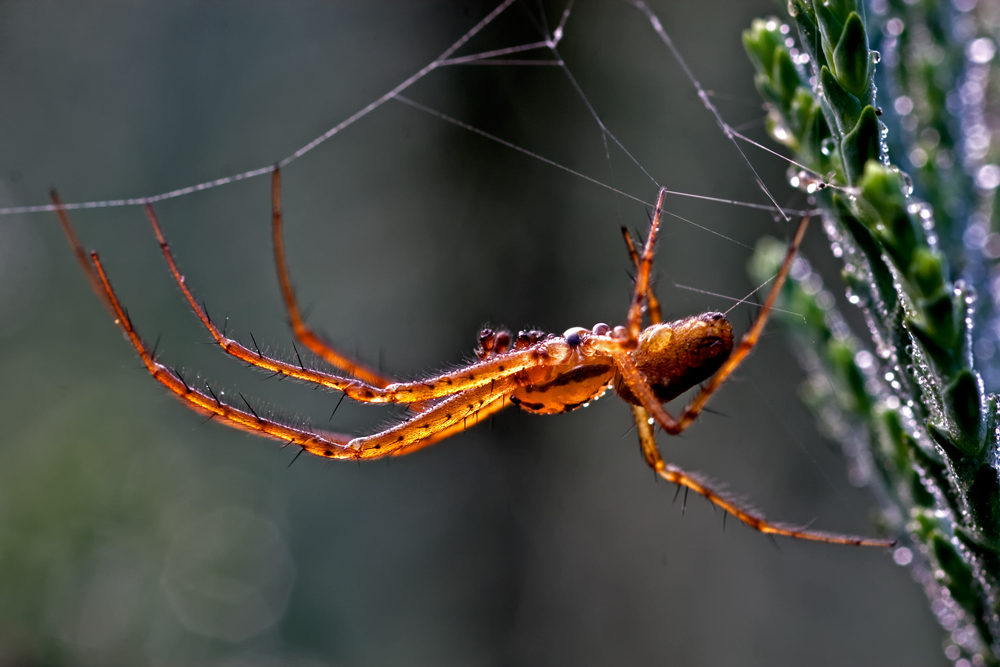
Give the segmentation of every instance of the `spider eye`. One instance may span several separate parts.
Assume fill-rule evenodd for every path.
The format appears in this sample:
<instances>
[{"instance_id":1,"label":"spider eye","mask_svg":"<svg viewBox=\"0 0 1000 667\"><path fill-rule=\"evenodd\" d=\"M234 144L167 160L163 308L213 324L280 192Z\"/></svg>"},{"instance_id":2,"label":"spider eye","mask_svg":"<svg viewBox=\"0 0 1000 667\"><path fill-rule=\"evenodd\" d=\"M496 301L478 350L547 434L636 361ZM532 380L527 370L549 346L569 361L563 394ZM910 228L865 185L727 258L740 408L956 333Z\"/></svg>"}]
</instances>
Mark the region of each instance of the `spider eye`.
<instances>
[{"instance_id":1,"label":"spider eye","mask_svg":"<svg viewBox=\"0 0 1000 667\"><path fill-rule=\"evenodd\" d=\"M480 359L486 359L490 354L494 348L495 336L494 332L490 328L485 328L480 332L479 339L479 345L475 352Z\"/></svg>"},{"instance_id":2,"label":"spider eye","mask_svg":"<svg viewBox=\"0 0 1000 667\"><path fill-rule=\"evenodd\" d=\"M511 340L510 334L504 330L495 335L494 349L497 354L503 354L510 348Z\"/></svg>"},{"instance_id":3,"label":"spider eye","mask_svg":"<svg viewBox=\"0 0 1000 667\"><path fill-rule=\"evenodd\" d=\"M594 325L592 332L596 335L607 335L611 331L611 327L604 323L599 323Z\"/></svg>"},{"instance_id":4,"label":"spider eye","mask_svg":"<svg viewBox=\"0 0 1000 667\"><path fill-rule=\"evenodd\" d=\"M571 348L577 347L582 341L582 335L591 333L588 330L582 327L573 327L563 332L563 337Z\"/></svg>"},{"instance_id":5,"label":"spider eye","mask_svg":"<svg viewBox=\"0 0 1000 667\"><path fill-rule=\"evenodd\" d=\"M495 334L490 328L484 328L479 335L479 343L484 350L489 351L493 348L495 336Z\"/></svg>"}]
</instances>

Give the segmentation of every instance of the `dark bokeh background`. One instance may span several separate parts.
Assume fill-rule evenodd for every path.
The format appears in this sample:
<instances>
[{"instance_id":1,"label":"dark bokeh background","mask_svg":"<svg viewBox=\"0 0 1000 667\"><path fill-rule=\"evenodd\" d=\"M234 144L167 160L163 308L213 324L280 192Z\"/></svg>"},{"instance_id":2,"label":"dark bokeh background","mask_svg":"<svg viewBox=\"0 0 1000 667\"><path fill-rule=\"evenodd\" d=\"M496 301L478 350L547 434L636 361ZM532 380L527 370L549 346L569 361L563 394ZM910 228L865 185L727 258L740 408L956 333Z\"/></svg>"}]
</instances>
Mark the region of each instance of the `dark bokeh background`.
<instances>
[{"instance_id":1,"label":"dark bokeh background","mask_svg":"<svg viewBox=\"0 0 1000 667\"><path fill-rule=\"evenodd\" d=\"M614 397L557 419L510 412L420 454L390 462L333 465L278 449L274 443L201 422L149 378L88 287L49 214L0 218L0 664L154 665L727 664L754 665L940 665L939 632L917 587L884 551L767 540L692 498L684 516L669 484L657 484L638 453L626 407ZM43 203L52 184L71 202L156 193L274 162L388 90L428 62L492 8L492 2L4 2L0 11L0 206ZM285 180L288 253L311 323L363 358L409 378L466 360L483 323L552 330L623 319L630 287L618 226L645 227L644 207L400 104L390 103L287 169ZM848 485L840 455L818 435L794 395L802 376L780 338L772 333L713 405L722 415L707 415L682 438L660 438L666 456L743 491L775 518L870 535L870 498ZM606 123L660 182L679 190L761 202L753 181L645 21L624 3L579 2L567 27L562 53ZM265 177L166 202L157 209L190 285L240 338L252 333L282 356L292 353L271 259ZM656 188L614 150L609 164L600 134L558 68L481 66L438 70L407 95L651 201ZM140 209L127 207L75 214L85 245L98 248L136 324L168 361L271 405L324 423L337 396L263 378L211 347L170 280ZM762 117L738 36L752 17L776 11L768 2L706 0L696 3L659 2L663 22L733 125ZM659 293L671 317L729 304L673 287L674 282L735 296L748 293L747 249L672 219L658 254ZM746 245L789 231L764 213L675 199L671 209ZM462 53L537 40L534 2L513 7ZM344 404L333 421L335 429L362 433L390 417L380 408ZM780 163L755 152L752 157L783 202L795 203ZM805 249L815 263L831 266L816 229ZM744 328L751 311L736 310L737 327Z\"/></svg>"}]
</instances>

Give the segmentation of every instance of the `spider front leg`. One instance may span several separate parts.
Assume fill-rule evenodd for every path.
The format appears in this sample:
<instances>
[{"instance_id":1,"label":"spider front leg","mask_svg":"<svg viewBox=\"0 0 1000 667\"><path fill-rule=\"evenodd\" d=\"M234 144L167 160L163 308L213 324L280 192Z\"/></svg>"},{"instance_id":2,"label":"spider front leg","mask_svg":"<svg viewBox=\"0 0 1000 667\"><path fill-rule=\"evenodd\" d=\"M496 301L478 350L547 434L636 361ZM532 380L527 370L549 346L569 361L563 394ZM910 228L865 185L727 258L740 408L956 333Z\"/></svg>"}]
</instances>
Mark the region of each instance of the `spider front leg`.
<instances>
[{"instance_id":1,"label":"spider front leg","mask_svg":"<svg viewBox=\"0 0 1000 667\"><path fill-rule=\"evenodd\" d=\"M495 396L492 401L477 410L470 416L465 417L461 422L456 421L450 426L438 432L400 448L391 452L392 457L411 454L464 431L469 427L477 424L510 405L509 394Z\"/></svg>"},{"instance_id":2,"label":"spider front leg","mask_svg":"<svg viewBox=\"0 0 1000 667\"><path fill-rule=\"evenodd\" d=\"M874 539L809 530L770 522L759 513L726 496L712 487L699 477L664 461L656 443L647 405L658 407L663 414L657 417L657 421L678 424L662 407L637 369L632 376L635 386L630 385L637 396L644 394L643 406L635 405L631 407L644 459L656 474L667 481L694 491L750 527L764 533L822 542L864 546L892 547L893 541ZM738 351L743 352L728 369L727 376L748 353L758 338L774 299L790 268L792 259L804 233L807 219L802 220L778 276L765 305L765 309L734 353L730 357L731 361ZM661 320L659 305L646 281L644 292L635 294L638 302L648 304L646 309L651 325L659 324ZM641 270L640 259L634 248L627 230L623 229L629 254L637 270ZM697 410L685 424L689 424L703 407L710 393L703 390L699 395L704 397ZM615 359L621 365L634 367L627 354ZM727 369L724 365L716 374L715 378ZM691 407L681 417L687 416Z\"/></svg>"},{"instance_id":3,"label":"spider front leg","mask_svg":"<svg viewBox=\"0 0 1000 667\"><path fill-rule=\"evenodd\" d=\"M371 402L406 402L416 414L407 421L375 434L358 438L322 430L301 428L259 415L245 400L247 410L225 403L206 383L205 390L194 389L179 373L159 363L144 344L114 292L97 254L87 257L57 195L53 192L53 200L63 231L88 280L133 345L150 374L179 398L190 409L232 427L270 437L322 457L354 459L395 456L416 451L464 430L470 421L474 424L506 406L510 394L530 379L529 369L561 364L569 348L546 340L522 343L519 337L513 350L498 351L481 362L438 377L412 383L401 383L383 388L305 368L268 358L225 337L194 298L174 260L151 207L146 209L172 276L200 320L227 353L274 372L345 391L347 395ZM427 398L444 398L425 409Z\"/></svg>"},{"instance_id":4,"label":"spider front leg","mask_svg":"<svg viewBox=\"0 0 1000 667\"><path fill-rule=\"evenodd\" d=\"M647 278L645 294L642 295L645 305L644 310L649 318L650 324L657 324L661 322L661 310L659 302L653 290L649 280ZM641 261L627 227L622 226L621 229L627 250L635 268L638 271L641 265Z\"/></svg>"},{"instance_id":5,"label":"spider front leg","mask_svg":"<svg viewBox=\"0 0 1000 667\"><path fill-rule=\"evenodd\" d=\"M650 276L654 255L656 239L660 224L660 219L667 193L667 189L663 188L659 192L655 210L645 244L641 255L636 255L635 250L626 231L626 241L637 270L635 280L634 294L627 316L626 328L628 335L627 345L632 349L637 345L639 336L642 330L643 303L648 303L651 307L655 302L657 317L659 312L657 301L648 299L650 292Z\"/></svg>"},{"instance_id":6,"label":"spider front leg","mask_svg":"<svg viewBox=\"0 0 1000 667\"><path fill-rule=\"evenodd\" d=\"M709 398L736 369L749 354L757 342L794 261L795 255L808 226L809 218L803 216L788 247L783 263L775 277L773 285L754 323L736 347L676 420L665 409L657 398L649 384L638 369L629 352L623 349L613 354L617 366L622 379L642 406L651 414L665 431L673 435L679 434L691 425L704 408ZM639 275L645 274L645 279L641 284L637 278L635 295L629 313L630 321L638 303L638 315L641 319L641 306L648 287L648 266L640 266ZM654 217L650 232L652 238L658 223L658 218ZM645 265L646 256L651 250L649 239L642 259Z\"/></svg>"},{"instance_id":7,"label":"spider front leg","mask_svg":"<svg viewBox=\"0 0 1000 667\"><path fill-rule=\"evenodd\" d=\"M768 318L791 269L797 251L805 234L810 218L807 216L802 218L788 247L785 258L775 278L771 289L754 323L723 365L712 377L687 407L678 420L678 427L681 431L693 422L700 413L710 397L743 361L749 354L758 341Z\"/></svg>"}]
</instances>

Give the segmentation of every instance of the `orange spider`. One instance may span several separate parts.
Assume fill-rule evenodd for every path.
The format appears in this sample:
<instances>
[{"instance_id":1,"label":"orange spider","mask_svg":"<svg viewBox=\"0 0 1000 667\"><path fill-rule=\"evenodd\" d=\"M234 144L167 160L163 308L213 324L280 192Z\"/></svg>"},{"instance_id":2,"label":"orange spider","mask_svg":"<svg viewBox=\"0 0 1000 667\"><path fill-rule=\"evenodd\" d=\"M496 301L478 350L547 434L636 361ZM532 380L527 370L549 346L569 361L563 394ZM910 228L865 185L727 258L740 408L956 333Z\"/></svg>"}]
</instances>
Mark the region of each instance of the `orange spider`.
<instances>
[{"instance_id":1,"label":"orange spider","mask_svg":"<svg viewBox=\"0 0 1000 667\"><path fill-rule=\"evenodd\" d=\"M891 546L891 541L827 533L773 523L709 486L703 479L664 461L654 439L653 422L669 434L679 434L693 423L711 396L744 360L758 340L807 227L808 217L801 220L758 318L735 347L731 325L722 313L710 312L670 323L661 322L660 307L648 284L665 193L661 190L642 253L637 252L627 231L623 229L628 250L637 271L634 294L623 326L596 325L590 329L574 327L559 335L524 330L517 335L485 329L479 335L478 362L445 374L413 382L395 382L351 359L320 340L303 322L288 274L283 248L279 169L275 168L272 179L272 227L277 273L295 338L324 360L348 375L338 375L271 358L224 335L195 299L178 268L150 205L145 208L173 279L202 323L225 353L265 370L342 392L344 396L367 403L404 403L412 409L406 420L373 434L360 437L295 426L257 413L243 398L245 410L222 401L206 382L203 390L189 385L179 373L158 362L141 339L115 293L96 251L87 258L55 191L52 195L61 225L89 281L129 338L149 372L191 409L230 426L264 435L328 459L374 459L411 453L463 431L471 417L475 423L510 403L535 414L557 414L583 407L610 388L631 405L645 461L661 478L696 492L752 528L766 533L824 542L872 546ZM670 415L662 405L702 382L706 383L677 419ZM648 315L650 326L642 328L643 313Z\"/></svg>"}]
</instances>

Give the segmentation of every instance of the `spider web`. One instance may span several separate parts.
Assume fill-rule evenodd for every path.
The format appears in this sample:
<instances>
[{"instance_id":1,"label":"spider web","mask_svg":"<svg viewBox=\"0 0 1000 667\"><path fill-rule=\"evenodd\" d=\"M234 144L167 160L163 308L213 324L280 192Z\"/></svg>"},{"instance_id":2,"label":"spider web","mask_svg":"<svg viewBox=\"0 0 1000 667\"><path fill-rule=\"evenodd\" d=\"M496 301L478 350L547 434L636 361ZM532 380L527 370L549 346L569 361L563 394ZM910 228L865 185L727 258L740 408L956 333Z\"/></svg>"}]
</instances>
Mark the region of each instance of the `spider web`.
<instances>
[{"instance_id":1,"label":"spider web","mask_svg":"<svg viewBox=\"0 0 1000 667\"><path fill-rule=\"evenodd\" d=\"M707 128L719 141L707 152L716 159L734 160L744 167L745 180L756 185L757 201L677 188L656 178L657 168L646 166L647 158L640 158L634 147L619 139L615 130L604 120L585 85L581 83L571 62L578 57L564 58L563 47L573 32L579 7L574 0L566 0L548 8L522 0L503 0L432 60L388 90L272 164L146 196L64 203L65 210L134 207L177 199L272 174L276 167L286 168L330 145L328 141L360 124L387 105L397 105L425 115L523 155L525 159L546 165L594 188L610 192L621 201L638 203L650 210L657 189L665 188L673 201L684 199L718 206L760 212L778 221L813 212L792 206L782 206L747 154L746 145L783 157L746 136L741 129L730 124L715 102L728 96L707 89L658 16L643 0L635 0L617 9L629 15L634 28L656 38L661 50L648 56L682 75L675 83L691 95L688 105L702 108L703 116L716 126ZM468 121L455 112L447 112L416 85L446 70L487 67L510 71L525 67L557 70L564 89L553 94L569 98L599 137L605 167L602 171L575 165L563 156L550 156L543 147L507 140L501 131L485 129L480 123ZM752 246L718 230L719 226L667 209L669 218L748 251ZM716 290L671 282L676 289L711 297L731 310L749 300L766 286L766 282L739 299ZM50 204L0 207L0 215L50 213L56 209ZM512 40L513 31L503 29L503 21L523 24L518 35L529 34L535 39ZM623 215L619 206L621 225L636 227L631 216ZM758 120L761 114L758 102L739 100L754 107Z\"/></svg>"},{"instance_id":2,"label":"spider web","mask_svg":"<svg viewBox=\"0 0 1000 667\"><path fill-rule=\"evenodd\" d=\"M476 38L519 0L505 0L460 37L439 56L381 96L359 109L304 145L272 164L156 194L126 198L63 203L66 210L138 206L164 201L270 174L278 167L285 168L374 112L389 101L399 102L485 137L626 198L651 206L650 201L616 188L600 179L578 171L407 97L403 93L434 72L445 67L480 65L503 66L553 66L561 69L602 134L603 140L614 145L658 188L666 188L671 195L773 212L788 220L790 215L809 215L815 211L782 208L742 147L741 142L751 144L799 167L805 168L745 136L727 122L653 10L642 0L632 0L630 4L644 16L684 74L707 112L714 118L720 131L731 143L769 203L764 204L670 189L658 181L639 161L605 124L558 51L572 16L575 0L568 0L556 26L550 31L544 22L544 11L539 10L537 25L543 40L477 52L472 47ZM0 215L52 212L57 208L51 204L0 207ZM511 58L521 54L535 56L530 58ZM459 55L464 49L473 52ZM536 57L541 52L549 57Z\"/></svg>"},{"instance_id":3,"label":"spider web","mask_svg":"<svg viewBox=\"0 0 1000 667\"><path fill-rule=\"evenodd\" d=\"M432 60L388 90L272 164L267 165L151 195L113 199L67 202L62 206L69 210L133 207L176 199L272 174L276 166L283 169L329 146L329 141L366 120L386 105L398 105L478 136L594 187L614 194L619 201L634 202L651 209L656 190L664 187L672 197L732 208L761 212L777 220L788 221L791 216L812 214L811 210L781 205L747 153L747 145L777 155L730 124L716 102L727 95L707 89L658 16L643 0L635 0L618 10L630 14L635 28L655 37L662 51L649 55L681 75L679 83L691 96L689 104L702 109L703 116L714 123L713 131L721 142L707 152L716 159L733 160L743 166L746 181L756 184L757 201L676 188L656 178L657 168L647 166L631 142L621 141L591 99L591 91L578 80L572 58L564 58L563 47L572 36L579 6L572 0L547 8L521 0L503 0ZM558 71L568 95L599 137L605 166L603 172L574 165L562 156L554 157L534 145L509 141L502 132L486 130L478 123L463 119L459 114L442 110L441 102L427 101L428 95L416 86L445 70L487 67L510 70L521 68L546 68ZM665 213L673 219L747 250L752 246L717 230L717 226L668 209ZM714 290L674 283L676 288L717 298L731 309L746 302L767 284L760 285L741 299ZM501 21L520 21L536 39L502 42L510 33L497 30ZM0 215L50 213L56 209L50 204L0 207ZM761 114L759 103L751 102L758 120ZM620 221L632 220L619 211Z\"/></svg>"},{"instance_id":4,"label":"spider web","mask_svg":"<svg viewBox=\"0 0 1000 667\"><path fill-rule=\"evenodd\" d=\"M636 28L656 37L662 50L649 56L660 61L665 69L671 65L681 76L680 83L692 97L689 104L702 108L704 116L714 122L714 132L723 140L721 147L713 148L715 159L734 160L744 167L745 178L757 187L757 202L674 187L657 179L655 168L647 167L632 146L619 139L614 128L607 124L563 52L564 43L573 33L578 5L571 0L547 8L521 0L503 0L438 55L402 81L272 164L150 195L113 199L66 202L63 207L68 210L116 208L152 204L220 188L271 174L277 166L283 169L328 146L330 140L360 124L388 104L404 106L516 152L624 200L651 208L656 189L664 188L674 197L727 207L762 212L778 220L788 221L791 216L812 214L812 210L782 205L760 174L746 147L762 150L796 164L743 134L743 126L733 127L715 101L728 99L726 94L708 90L676 44L660 17L643 0L635 0L619 8L622 13L630 12ZM606 166L604 174L572 166L563 158L555 159L536 147L506 140L501 134L442 110L417 89L417 85L448 69L485 67L509 69L531 67L557 70L576 105L599 136ZM747 250L752 246L717 230L717 226L668 209L665 213L673 219ZM712 297L732 308L745 303L766 286L766 282L739 299L718 291L672 282L675 288ZM537 39L496 44L508 35L497 30L500 21L520 20ZM0 207L0 215L50 213L56 209L50 204ZM761 116L759 103L744 100L756 108L755 116ZM628 218L618 212L623 224Z\"/></svg>"},{"instance_id":5,"label":"spider web","mask_svg":"<svg viewBox=\"0 0 1000 667\"><path fill-rule=\"evenodd\" d=\"M642 0L630 0L631 10L659 40L669 58L676 65L708 117L713 119L719 132L730 144L731 157L743 163L748 178L757 184L760 201L751 201L673 188L657 179L604 121L559 49L572 26L577 1L567 0L556 13L559 19L551 27L546 18L546 8L521 0L503 0L435 58L389 90L279 160L271 164L151 195L112 199L65 202L66 211L140 206L183 197L268 175L277 167L285 168L324 146L327 142L370 116L388 103L403 105L480 136L618 196L651 208L654 190L664 188L674 197L708 202L724 206L763 211L787 222L791 216L813 214L813 210L782 206L761 177L744 147L749 146L765 151L801 169L805 168L748 137L729 123L679 49L657 14ZM560 70L574 97L599 132L610 179L581 171L530 147L515 143L406 94L419 83L444 69L475 66L510 68L527 67L548 67ZM539 39L477 50L497 24L519 10L524 22L531 25ZM652 188L617 187L613 152L623 156L629 168L639 173ZM714 228L668 209L665 214L676 220L745 248L751 247ZM55 207L51 204L0 207L0 216L54 212ZM713 291L674 283L675 287L733 302L731 308L744 303L765 285L739 299Z\"/></svg>"}]
</instances>

